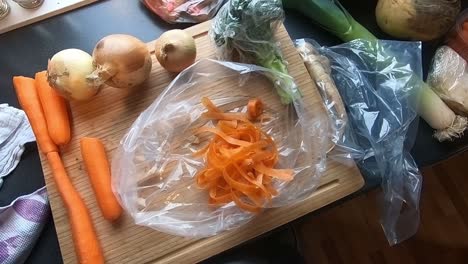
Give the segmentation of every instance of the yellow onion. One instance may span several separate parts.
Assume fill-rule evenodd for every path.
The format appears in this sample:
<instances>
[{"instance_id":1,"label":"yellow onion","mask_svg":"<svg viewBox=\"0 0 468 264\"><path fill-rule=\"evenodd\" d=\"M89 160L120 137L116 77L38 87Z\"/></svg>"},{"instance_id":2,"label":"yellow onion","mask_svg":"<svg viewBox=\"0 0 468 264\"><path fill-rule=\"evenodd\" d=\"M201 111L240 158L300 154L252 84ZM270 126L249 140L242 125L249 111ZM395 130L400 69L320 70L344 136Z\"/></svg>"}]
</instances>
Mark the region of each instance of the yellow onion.
<instances>
[{"instance_id":1,"label":"yellow onion","mask_svg":"<svg viewBox=\"0 0 468 264\"><path fill-rule=\"evenodd\" d=\"M64 97L70 100L88 100L99 92L101 82L100 82L98 77L93 75L94 68L93 63L93 58L87 53L78 49L66 49L57 53L49 60L47 72L49 84Z\"/></svg>"},{"instance_id":2,"label":"yellow onion","mask_svg":"<svg viewBox=\"0 0 468 264\"><path fill-rule=\"evenodd\" d=\"M183 30L176 29L174 30L170 30L164 33L156 40L155 47L155 55L161 66L170 72L178 73L193 64L196 58L196 46L193 37Z\"/></svg>"},{"instance_id":3,"label":"yellow onion","mask_svg":"<svg viewBox=\"0 0 468 264\"><path fill-rule=\"evenodd\" d=\"M97 43L94 49L93 54L94 63L96 70L95 74L100 77L101 81L112 87L121 88L131 88L140 85L148 78L151 71L152 63L149 51L145 43L133 36L120 34L115 34L104 37Z\"/></svg>"}]
</instances>

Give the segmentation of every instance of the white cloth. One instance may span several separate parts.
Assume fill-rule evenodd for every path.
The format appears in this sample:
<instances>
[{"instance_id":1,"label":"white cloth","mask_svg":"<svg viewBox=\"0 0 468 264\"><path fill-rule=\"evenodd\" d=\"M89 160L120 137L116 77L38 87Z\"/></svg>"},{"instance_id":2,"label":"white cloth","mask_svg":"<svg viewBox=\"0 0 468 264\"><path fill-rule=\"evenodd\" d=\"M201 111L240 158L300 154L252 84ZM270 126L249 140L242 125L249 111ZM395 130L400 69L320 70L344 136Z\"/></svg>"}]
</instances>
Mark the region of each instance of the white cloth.
<instances>
[{"instance_id":1,"label":"white cloth","mask_svg":"<svg viewBox=\"0 0 468 264\"><path fill-rule=\"evenodd\" d=\"M3 182L2 178L8 175L16 167L20 160L21 156L24 151L24 143L35 141L35 137L24 111L8 106L8 104L0 104L0 189Z\"/></svg>"}]
</instances>

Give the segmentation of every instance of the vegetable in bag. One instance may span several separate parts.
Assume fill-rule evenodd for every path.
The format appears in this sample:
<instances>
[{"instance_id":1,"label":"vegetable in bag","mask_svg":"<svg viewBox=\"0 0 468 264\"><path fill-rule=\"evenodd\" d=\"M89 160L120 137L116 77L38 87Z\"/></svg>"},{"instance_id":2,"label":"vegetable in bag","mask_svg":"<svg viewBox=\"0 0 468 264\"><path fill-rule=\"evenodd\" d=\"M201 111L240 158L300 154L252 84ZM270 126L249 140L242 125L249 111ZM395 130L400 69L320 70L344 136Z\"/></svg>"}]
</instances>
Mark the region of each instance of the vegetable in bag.
<instances>
[{"instance_id":1,"label":"vegetable in bag","mask_svg":"<svg viewBox=\"0 0 468 264\"><path fill-rule=\"evenodd\" d=\"M435 53L430 71L428 75L428 84L432 86L434 90L451 109L459 115L468 116L468 75L467 62L456 52L451 48L447 46L441 46Z\"/></svg>"}]
</instances>

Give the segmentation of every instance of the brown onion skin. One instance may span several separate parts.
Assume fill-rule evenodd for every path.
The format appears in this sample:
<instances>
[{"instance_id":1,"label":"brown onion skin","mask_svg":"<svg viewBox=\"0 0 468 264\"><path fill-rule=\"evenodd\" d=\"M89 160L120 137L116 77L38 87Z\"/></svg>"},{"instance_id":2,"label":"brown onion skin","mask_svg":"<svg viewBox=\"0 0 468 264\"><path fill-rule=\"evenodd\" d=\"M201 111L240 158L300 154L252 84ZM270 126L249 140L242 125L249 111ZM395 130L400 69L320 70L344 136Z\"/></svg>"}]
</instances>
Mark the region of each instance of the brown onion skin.
<instances>
[{"instance_id":1,"label":"brown onion skin","mask_svg":"<svg viewBox=\"0 0 468 264\"><path fill-rule=\"evenodd\" d=\"M97 73L106 84L113 87L127 89L140 85L148 78L152 67L152 62L150 53L145 43L134 37L129 35L119 34L115 34L104 37L97 43L93 52L94 63L97 69Z\"/></svg>"}]
</instances>

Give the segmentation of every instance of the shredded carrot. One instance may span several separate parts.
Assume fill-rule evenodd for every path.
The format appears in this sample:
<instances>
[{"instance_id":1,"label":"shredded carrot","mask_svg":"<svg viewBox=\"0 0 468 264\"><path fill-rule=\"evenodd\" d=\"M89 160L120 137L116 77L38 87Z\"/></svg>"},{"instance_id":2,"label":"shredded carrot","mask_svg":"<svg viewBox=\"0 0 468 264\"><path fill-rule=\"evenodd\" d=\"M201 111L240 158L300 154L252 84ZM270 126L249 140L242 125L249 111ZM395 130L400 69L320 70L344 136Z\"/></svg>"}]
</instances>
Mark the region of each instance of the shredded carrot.
<instances>
[{"instance_id":1,"label":"shredded carrot","mask_svg":"<svg viewBox=\"0 0 468 264\"><path fill-rule=\"evenodd\" d=\"M293 180L293 170L287 169L276 169L279 153L274 140L257 126L251 122L248 118L256 119L262 115L264 103L257 99L250 100L247 107L249 114L241 113L224 113L205 96L200 102L208 109L203 115L206 119L217 120L215 127L204 126L196 130L194 134L210 133L214 134L209 143L194 153L194 156L204 156L206 160L205 168L198 172L196 178L198 187L208 190L209 201L211 205L218 206L233 202L244 211L258 213L279 192L273 187L273 180L288 181Z\"/></svg>"}]
</instances>

